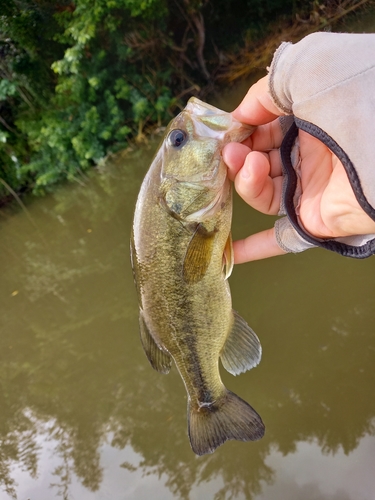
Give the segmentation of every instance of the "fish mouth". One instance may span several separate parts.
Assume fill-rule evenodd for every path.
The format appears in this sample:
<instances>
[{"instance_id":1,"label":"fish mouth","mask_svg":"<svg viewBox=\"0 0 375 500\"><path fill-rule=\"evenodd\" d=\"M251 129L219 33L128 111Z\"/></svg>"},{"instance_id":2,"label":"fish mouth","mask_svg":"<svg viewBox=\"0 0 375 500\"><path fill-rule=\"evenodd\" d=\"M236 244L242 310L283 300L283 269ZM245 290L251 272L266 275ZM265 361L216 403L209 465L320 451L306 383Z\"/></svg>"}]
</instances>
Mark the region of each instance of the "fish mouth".
<instances>
[{"instance_id":1,"label":"fish mouth","mask_svg":"<svg viewBox=\"0 0 375 500\"><path fill-rule=\"evenodd\" d=\"M215 138L225 142L224 144L232 141L241 142L251 135L255 128L254 126L242 123L234 119L231 113L226 112L194 97L189 100L184 110L191 114L196 132L202 131L202 135Z\"/></svg>"},{"instance_id":2,"label":"fish mouth","mask_svg":"<svg viewBox=\"0 0 375 500\"><path fill-rule=\"evenodd\" d=\"M207 103L195 97L191 97L188 102L185 109L194 111L194 114L199 115L197 116L210 114L214 115L219 114L224 114L225 112L219 109L214 106Z\"/></svg>"}]
</instances>

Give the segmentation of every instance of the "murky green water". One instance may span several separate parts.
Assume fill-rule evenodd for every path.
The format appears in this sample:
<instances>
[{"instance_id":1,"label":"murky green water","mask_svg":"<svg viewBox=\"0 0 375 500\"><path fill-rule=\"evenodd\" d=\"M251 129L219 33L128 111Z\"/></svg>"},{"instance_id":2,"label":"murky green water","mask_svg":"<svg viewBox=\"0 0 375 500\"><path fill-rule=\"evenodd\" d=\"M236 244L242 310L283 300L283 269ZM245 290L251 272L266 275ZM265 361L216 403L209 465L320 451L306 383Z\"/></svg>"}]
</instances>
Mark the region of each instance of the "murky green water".
<instances>
[{"instance_id":1,"label":"murky green water","mask_svg":"<svg viewBox=\"0 0 375 500\"><path fill-rule=\"evenodd\" d=\"M0 212L0 359L0 500L49 500L56 498L87 500L163 499L342 500L374 500L375 485L375 404L374 389L375 367L375 257L359 262L319 250L237 266L230 280L234 306L246 318L261 338L264 355L259 367L236 378L222 372L225 385L251 403L262 416L266 425L266 437L258 443L227 442L212 455L198 458L191 451L186 432L186 394L175 368L167 377L151 369L139 343L136 298L129 261L128 245L133 208L139 187L157 142L145 149L122 158L80 185L63 187L54 195L28 203L28 216L17 207ZM257 214L236 198L233 230L235 239L271 225L269 218Z\"/></svg>"}]
</instances>

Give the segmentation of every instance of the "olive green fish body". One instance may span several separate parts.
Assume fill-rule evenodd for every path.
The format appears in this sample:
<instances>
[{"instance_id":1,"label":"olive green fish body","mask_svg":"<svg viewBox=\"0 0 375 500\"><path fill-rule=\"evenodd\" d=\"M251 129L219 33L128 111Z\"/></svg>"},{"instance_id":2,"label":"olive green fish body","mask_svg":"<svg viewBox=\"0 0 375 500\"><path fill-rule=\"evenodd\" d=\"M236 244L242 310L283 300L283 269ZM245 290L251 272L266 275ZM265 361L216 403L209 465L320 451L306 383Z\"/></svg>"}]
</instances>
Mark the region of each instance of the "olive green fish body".
<instances>
[{"instance_id":1,"label":"olive green fish body","mask_svg":"<svg viewBox=\"0 0 375 500\"><path fill-rule=\"evenodd\" d=\"M226 168L221 157L221 149L228 140L228 115L195 99L184 111L173 120L167 129L166 136L144 180L138 198L134 218L132 240L132 262L140 307L140 327L142 343L148 358L154 368L163 373L168 373L173 359L184 382L188 395L189 436L193 450L198 454L210 453L227 439L254 440L263 436L264 427L259 415L246 403L224 387L219 372L219 357L226 369L235 375L259 363L261 350L258 339L242 318L232 311L231 297L227 277L233 266L230 231L232 208L231 186L226 176ZM224 124L215 122L217 111L223 115Z\"/></svg>"}]
</instances>

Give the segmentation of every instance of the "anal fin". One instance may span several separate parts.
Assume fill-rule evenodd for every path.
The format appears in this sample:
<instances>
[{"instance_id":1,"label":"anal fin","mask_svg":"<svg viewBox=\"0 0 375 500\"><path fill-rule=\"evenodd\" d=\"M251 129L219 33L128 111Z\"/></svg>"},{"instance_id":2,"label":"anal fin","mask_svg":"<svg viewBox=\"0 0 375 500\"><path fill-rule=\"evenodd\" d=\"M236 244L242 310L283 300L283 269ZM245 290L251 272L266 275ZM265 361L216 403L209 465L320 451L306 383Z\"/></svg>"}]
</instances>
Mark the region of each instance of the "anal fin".
<instances>
[{"instance_id":1,"label":"anal fin","mask_svg":"<svg viewBox=\"0 0 375 500\"><path fill-rule=\"evenodd\" d=\"M257 336L243 318L235 311L233 311L234 322L221 354L221 360L224 367L228 372L234 375L237 375L254 367L260 362L262 351L260 342Z\"/></svg>"},{"instance_id":2,"label":"anal fin","mask_svg":"<svg viewBox=\"0 0 375 500\"><path fill-rule=\"evenodd\" d=\"M166 374L170 371L172 363L172 359L169 353L163 350L157 345L150 332L144 320L142 313L140 313L139 320L141 341L146 355L152 367L157 371L161 373Z\"/></svg>"}]
</instances>

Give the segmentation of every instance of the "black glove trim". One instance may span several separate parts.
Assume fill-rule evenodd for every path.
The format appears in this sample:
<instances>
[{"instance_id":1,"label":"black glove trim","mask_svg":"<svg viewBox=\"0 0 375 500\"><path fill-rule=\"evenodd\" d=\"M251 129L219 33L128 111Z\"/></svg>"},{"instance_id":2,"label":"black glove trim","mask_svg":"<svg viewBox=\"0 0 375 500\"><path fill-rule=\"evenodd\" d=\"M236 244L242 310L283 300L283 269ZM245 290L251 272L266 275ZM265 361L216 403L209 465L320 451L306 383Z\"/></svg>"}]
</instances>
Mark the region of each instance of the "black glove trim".
<instances>
[{"instance_id":1,"label":"black glove trim","mask_svg":"<svg viewBox=\"0 0 375 500\"><path fill-rule=\"evenodd\" d=\"M282 142L280 149L283 171L287 178L286 185L284 192L284 201L286 213L290 222L299 235L307 241L312 244L340 254L344 256L361 259L369 257L375 253L375 238L360 246L349 245L334 239L323 239L317 238L308 233L300 226L295 209L293 199L297 185L297 175L293 167L291 160L291 152L299 129L303 130L315 137L325 144L339 159L342 163L344 167L356 198L363 210L375 221L375 209L371 206L363 193L359 177L352 163L347 155L337 143L324 131L312 123L294 117L294 122L289 129Z\"/></svg>"}]
</instances>

